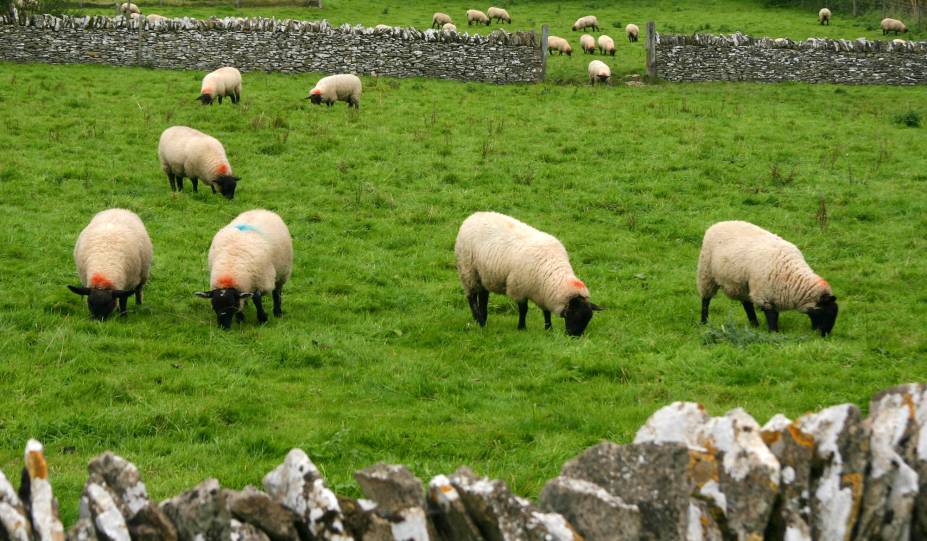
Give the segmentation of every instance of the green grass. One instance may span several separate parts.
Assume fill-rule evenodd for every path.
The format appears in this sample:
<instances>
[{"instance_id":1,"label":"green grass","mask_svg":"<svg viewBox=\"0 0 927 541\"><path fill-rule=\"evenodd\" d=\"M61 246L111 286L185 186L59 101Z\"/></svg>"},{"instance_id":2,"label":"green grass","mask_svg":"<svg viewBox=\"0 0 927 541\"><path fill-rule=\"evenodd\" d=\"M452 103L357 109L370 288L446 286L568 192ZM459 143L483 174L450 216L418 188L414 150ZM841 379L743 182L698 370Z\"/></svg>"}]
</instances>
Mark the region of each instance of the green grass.
<instances>
[{"instance_id":1,"label":"green grass","mask_svg":"<svg viewBox=\"0 0 927 541\"><path fill-rule=\"evenodd\" d=\"M864 403L874 391L896 383L927 380L927 289L927 136L895 118L926 114L926 89L816 85L699 84L601 88L552 84L502 86L430 80L366 79L361 112L313 107L301 101L317 76L246 73L242 105L202 107L194 102L202 73L97 67L0 64L0 300L0 469L15 477L27 437L46 442L54 484L67 522L73 521L88 459L109 448L137 463L154 496L164 499L212 475L233 488L257 482L294 446L304 447L339 491L357 495L350 473L379 460L406 463L423 479L464 465L509 482L517 493L534 496L565 460L603 438L627 443L651 411L673 400L700 400L715 414L742 405L762 422L778 411L793 416L842 401ZM469 213L486 208L506 212L559 237L570 251L574 268L607 311L596 316L582 340L543 330L540 311L532 306L527 332L516 332L517 309L503 297L492 296L488 327L480 330L472 321L454 269L453 243L458 225ZM701 236L707 225L722 219L750 219L795 242L840 298L841 314L831 339L818 338L800 313L783 313L781 338L749 330L739 304L720 297L713 302L711 326L700 327L694 274ZM191 293L208 285L205 255L213 233L240 212L254 207L272 208L288 220L296 247L295 271L284 295L285 316L259 328L250 309L246 325L220 332L208 304ZM146 304L103 324L89 320L84 302L64 287L76 281L71 253L76 236L95 212L116 205L139 212L155 241L155 259ZM175 123L201 128L221 139L242 182L231 203L204 191L173 196L156 160L159 132ZM731 13L783 24L778 12L740 13L732 1Z\"/></svg>"}]
</instances>

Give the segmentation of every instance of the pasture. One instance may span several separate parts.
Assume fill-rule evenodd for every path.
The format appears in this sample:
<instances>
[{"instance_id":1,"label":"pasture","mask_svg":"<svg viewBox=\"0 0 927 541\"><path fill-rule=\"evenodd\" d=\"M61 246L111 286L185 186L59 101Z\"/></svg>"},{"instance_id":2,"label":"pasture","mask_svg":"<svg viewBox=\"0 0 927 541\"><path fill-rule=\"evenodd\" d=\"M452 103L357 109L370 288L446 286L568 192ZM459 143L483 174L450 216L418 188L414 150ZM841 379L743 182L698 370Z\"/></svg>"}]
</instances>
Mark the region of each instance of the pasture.
<instances>
[{"instance_id":1,"label":"pasture","mask_svg":"<svg viewBox=\"0 0 927 541\"><path fill-rule=\"evenodd\" d=\"M73 522L88 459L108 448L137 463L153 497L171 496L211 475L232 488L255 483L295 446L304 448L339 492L357 495L351 472L378 461L407 463L423 480L466 463L482 474L505 479L519 495L534 496L565 460L603 439L627 443L650 412L674 400L701 401L714 415L742 405L762 422L778 411L791 416L846 400L864 404L875 390L902 382L927 380L927 236L927 138L913 120L927 118L926 89L816 85L709 84L595 87L580 86L588 60L580 53L552 60L552 80L544 84L500 86L435 80L367 78L359 112L313 106L302 100L318 76L246 73L241 104L204 107L195 102L202 73L102 67L0 64L0 351L0 470L16 476L26 438L44 441L65 524ZM558 237L570 252L574 269L606 311L595 315L583 339L565 337L561 320L545 332L539 309L530 307L527 331L516 331L516 305L494 294L486 329L473 323L454 268L453 243L460 222L475 210L503 211ZM804 314L783 312L778 336L748 328L741 304L717 296L707 328L700 325L694 272L702 234L711 223L725 219L748 219L796 243L840 299L840 316L830 339L814 335ZM295 270L283 296L284 317L258 327L250 307L245 324L221 332L208 303L192 294L208 286L206 252L213 234L240 212L259 206L275 210L287 221L294 238ZM75 238L96 211L115 206L130 208L146 222L156 253L145 304L102 323L89 320L85 303L64 286L77 283L72 255ZM752 2L719 0L676 9L658 1L635 21L657 18L688 32L703 24L756 34L874 36L864 22L841 20L822 30L811 12L763 9ZM173 195L156 159L160 131L179 123L219 137L241 182L233 202L202 190ZM437 3L417 8L331 1L323 16L332 21L424 25ZM510 5L511 14L533 27L556 16L561 24L594 9L584 2ZM182 7L158 9L164 15L229 15L228 8ZM633 59L643 48L617 39L624 72L641 71ZM303 16L298 8L250 8L249 14ZM628 22L619 6L599 20Z\"/></svg>"}]
</instances>

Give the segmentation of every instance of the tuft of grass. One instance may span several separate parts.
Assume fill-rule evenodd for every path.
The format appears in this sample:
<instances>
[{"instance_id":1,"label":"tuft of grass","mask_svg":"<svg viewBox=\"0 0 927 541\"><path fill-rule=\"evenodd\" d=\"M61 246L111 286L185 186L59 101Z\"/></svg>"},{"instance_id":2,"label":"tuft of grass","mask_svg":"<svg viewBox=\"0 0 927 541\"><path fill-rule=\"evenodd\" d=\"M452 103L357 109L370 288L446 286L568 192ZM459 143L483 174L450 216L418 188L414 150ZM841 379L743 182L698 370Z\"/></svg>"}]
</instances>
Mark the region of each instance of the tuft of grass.
<instances>
[{"instance_id":1,"label":"tuft of grass","mask_svg":"<svg viewBox=\"0 0 927 541\"><path fill-rule=\"evenodd\" d=\"M894 118L895 123L907 127L918 128L921 124L921 116L919 112L912 110L911 110L897 114Z\"/></svg>"},{"instance_id":2,"label":"tuft of grass","mask_svg":"<svg viewBox=\"0 0 927 541\"><path fill-rule=\"evenodd\" d=\"M717 327L711 326L702 333L702 343L707 346L723 344L729 344L738 348L747 348L759 344L780 346L799 342L804 340L804 336L795 336L782 333L773 333L766 330L761 327L757 328L739 324L729 320Z\"/></svg>"}]
</instances>

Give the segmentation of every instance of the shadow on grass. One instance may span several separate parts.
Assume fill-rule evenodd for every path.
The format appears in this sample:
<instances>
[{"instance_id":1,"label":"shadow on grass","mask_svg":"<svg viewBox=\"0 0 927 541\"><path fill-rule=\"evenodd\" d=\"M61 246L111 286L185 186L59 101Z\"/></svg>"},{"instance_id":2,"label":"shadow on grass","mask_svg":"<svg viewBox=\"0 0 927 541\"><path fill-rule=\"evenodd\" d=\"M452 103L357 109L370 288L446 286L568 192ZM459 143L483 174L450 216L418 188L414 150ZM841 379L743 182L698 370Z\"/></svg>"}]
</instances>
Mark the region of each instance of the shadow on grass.
<instances>
[{"instance_id":1,"label":"shadow on grass","mask_svg":"<svg viewBox=\"0 0 927 541\"><path fill-rule=\"evenodd\" d=\"M709 327L703 334L702 339L703 345L715 345L727 343L737 347L744 348L754 344L782 344L799 342L804 340L804 336L788 336L781 333L773 333L761 328L755 328L737 324L730 320L717 327Z\"/></svg>"}]
</instances>

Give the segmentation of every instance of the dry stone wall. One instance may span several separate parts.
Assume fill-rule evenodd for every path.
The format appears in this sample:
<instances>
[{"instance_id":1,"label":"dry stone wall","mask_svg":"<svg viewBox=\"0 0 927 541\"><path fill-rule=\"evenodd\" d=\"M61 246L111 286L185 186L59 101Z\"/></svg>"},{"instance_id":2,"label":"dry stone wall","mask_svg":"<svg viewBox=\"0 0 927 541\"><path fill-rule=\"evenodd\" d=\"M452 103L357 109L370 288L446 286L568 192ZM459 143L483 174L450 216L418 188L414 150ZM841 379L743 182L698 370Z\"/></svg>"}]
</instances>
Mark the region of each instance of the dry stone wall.
<instances>
[{"instance_id":1,"label":"dry stone wall","mask_svg":"<svg viewBox=\"0 0 927 541\"><path fill-rule=\"evenodd\" d=\"M774 82L796 81L818 83L912 85L927 84L927 41L895 43L891 41L809 39L798 43L788 39L753 38L739 34L720 36L698 34L690 36L660 34L656 36L655 52L657 76L662 79L677 82L710 81L741 81Z\"/></svg>"},{"instance_id":2,"label":"dry stone wall","mask_svg":"<svg viewBox=\"0 0 927 541\"><path fill-rule=\"evenodd\" d=\"M187 18L150 22L144 19L126 19L122 17L29 15L0 17L0 61L62 63L86 63L176 69L210 70L229 64L243 71L316 72L350 72L358 74L400 77L425 77L505 83L540 81L543 75L543 58L536 35L532 32L510 33L500 29L487 36L442 31L392 27L374 28L345 25L333 27L326 21L310 21L232 18L200 20Z\"/></svg>"}]
</instances>

